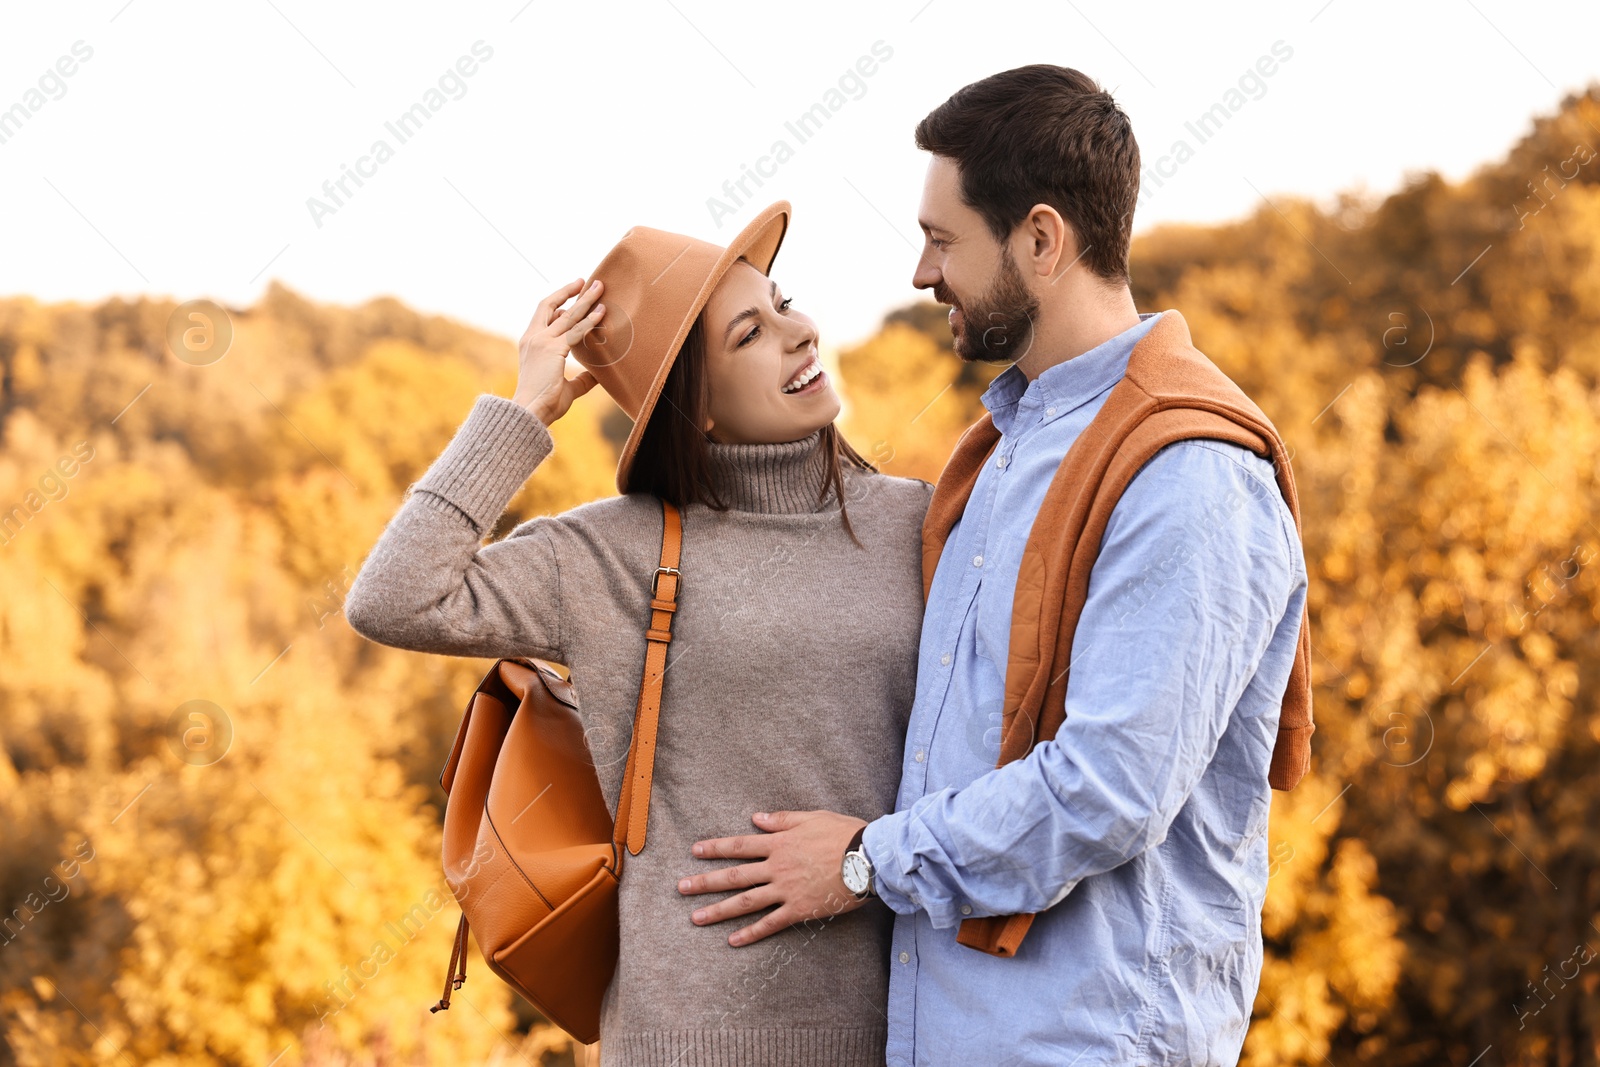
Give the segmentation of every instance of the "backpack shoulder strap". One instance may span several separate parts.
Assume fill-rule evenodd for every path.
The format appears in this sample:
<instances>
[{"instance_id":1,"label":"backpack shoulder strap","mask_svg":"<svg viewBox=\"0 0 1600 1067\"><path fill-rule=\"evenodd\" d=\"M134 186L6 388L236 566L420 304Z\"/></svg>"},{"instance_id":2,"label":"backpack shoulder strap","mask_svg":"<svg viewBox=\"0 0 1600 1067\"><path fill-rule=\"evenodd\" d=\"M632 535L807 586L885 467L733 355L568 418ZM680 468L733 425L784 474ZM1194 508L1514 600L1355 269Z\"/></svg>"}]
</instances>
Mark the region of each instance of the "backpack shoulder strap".
<instances>
[{"instance_id":1,"label":"backpack shoulder strap","mask_svg":"<svg viewBox=\"0 0 1600 1067\"><path fill-rule=\"evenodd\" d=\"M671 626L680 587L681 517L678 508L663 499L663 534L660 561L651 581L651 617L647 635L647 649L633 731L615 823L614 843L626 846L630 855L637 855L645 845L662 688L667 661L667 647L671 639Z\"/></svg>"}]
</instances>

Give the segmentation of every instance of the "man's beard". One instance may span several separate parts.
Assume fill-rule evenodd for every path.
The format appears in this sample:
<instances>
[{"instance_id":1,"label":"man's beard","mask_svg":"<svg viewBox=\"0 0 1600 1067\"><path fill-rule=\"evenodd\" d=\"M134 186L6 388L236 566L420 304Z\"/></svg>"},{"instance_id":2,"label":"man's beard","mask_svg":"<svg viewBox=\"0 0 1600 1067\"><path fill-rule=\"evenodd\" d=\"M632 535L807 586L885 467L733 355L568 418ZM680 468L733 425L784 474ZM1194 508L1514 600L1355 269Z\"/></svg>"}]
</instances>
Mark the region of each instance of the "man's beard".
<instances>
[{"instance_id":1,"label":"man's beard","mask_svg":"<svg viewBox=\"0 0 1600 1067\"><path fill-rule=\"evenodd\" d=\"M1033 340L1033 322L1038 310L1038 301L1027 288L1008 247L1004 247L997 276L987 292L969 305L959 305L942 282L934 290L934 298L961 311L961 327L953 334L953 349L962 360L968 362L1011 363L1027 352Z\"/></svg>"}]
</instances>

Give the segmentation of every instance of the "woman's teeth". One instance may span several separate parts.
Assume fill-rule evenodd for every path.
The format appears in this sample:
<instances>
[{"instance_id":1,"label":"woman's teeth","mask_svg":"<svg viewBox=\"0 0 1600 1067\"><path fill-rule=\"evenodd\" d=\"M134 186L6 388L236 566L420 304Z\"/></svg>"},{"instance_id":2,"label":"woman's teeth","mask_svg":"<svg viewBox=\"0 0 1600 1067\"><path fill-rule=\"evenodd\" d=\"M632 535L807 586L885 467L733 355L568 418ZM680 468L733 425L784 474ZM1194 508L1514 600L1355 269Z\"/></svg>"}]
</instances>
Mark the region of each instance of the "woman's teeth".
<instances>
[{"instance_id":1,"label":"woman's teeth","mask_svg":"<svg viewBox=\"0 0 1600 1067\"><path fill-rule=\"evenodd\" d=\"M820 363L814 361L809 364L793 379L780 390L787 393L797 392L812 381L822 370Z\"/></svg>"}]
</instances>

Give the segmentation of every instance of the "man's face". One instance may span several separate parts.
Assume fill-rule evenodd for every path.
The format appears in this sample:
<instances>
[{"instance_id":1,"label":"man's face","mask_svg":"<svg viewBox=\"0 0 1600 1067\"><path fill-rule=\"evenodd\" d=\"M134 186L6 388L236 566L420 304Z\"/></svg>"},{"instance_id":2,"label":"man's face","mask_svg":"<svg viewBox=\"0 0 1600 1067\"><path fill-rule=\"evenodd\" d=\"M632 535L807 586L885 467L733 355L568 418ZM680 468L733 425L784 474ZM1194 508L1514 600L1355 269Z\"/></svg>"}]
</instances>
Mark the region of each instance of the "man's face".
<instances>
[{"instance_id":1,"label":"man's face","mask_svg":"<svg viewBox=\"0 0 1600 1067\"><path fill-rule=\"evenodd\" d=\"M960 198L958 165L946 157L932 155L927 172L918 218L926 240L912 281L916 288L931 289L937 300L951 306L950 321L956 355L968 362L1010 363L1021 357L1032 343L1034 318L1039 306L1018 267L1008 245L996 241L979 213Z\"/></svg>"}]
</instances>

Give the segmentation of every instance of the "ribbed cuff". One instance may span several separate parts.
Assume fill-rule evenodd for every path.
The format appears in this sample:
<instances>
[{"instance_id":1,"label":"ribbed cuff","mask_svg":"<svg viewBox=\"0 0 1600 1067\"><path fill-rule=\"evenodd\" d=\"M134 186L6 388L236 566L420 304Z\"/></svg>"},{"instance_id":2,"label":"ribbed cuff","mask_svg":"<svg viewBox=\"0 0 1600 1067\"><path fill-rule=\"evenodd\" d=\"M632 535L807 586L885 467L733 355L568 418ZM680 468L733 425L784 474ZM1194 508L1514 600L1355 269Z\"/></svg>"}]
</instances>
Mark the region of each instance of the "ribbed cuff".
<instances>
[{"instance_id":1,"label":"ribbed cuff","mask_svg":"<svg viewBox=\"0 0 1600 1067\"><path fill-rule=\"evenodd\" d=\"M433 493L459 508L480 532L490 529L535 468L553 451L553 441L547 427L527 409L506 397L482 393L442 454L435 460L423 477L409 487L408 492L424 491Z\"/></svg>"}]
</instances>

